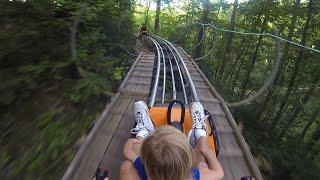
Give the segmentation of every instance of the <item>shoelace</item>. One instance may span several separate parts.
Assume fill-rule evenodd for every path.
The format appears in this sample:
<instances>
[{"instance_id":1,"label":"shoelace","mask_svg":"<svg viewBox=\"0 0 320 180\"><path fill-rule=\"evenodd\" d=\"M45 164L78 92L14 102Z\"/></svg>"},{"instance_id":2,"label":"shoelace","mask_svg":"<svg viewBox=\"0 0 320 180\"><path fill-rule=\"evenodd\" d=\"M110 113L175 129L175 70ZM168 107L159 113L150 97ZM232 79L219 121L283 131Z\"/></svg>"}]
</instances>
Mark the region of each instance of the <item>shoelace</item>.
<instances>
[{"instance_id":1,"label":"shoelace","mask_svg":"<svg viewBox=\"0 0 320 180\"><path fill-rule=\"evenodd\" d=\"M135 128L134 126L133 130L132 128L130 132L133 134L135 134L139 131L143 129L143 122L142 113L140 112L138 112L136 116L137 122L138 122L136 126Z\"/></svg>"},{"instance_id":2,"label":"shoelace","mask_svg":"<svg viewBox=\"0 0 320 180\"><path fill-rule=\"evenodd\" d=\"M199 117L200 113L196 113L195 117L196 116L195 118L197 119L202 118L199 120L197 120L196 123L193 124L192 128L195 128L199 125L203 125L206 130L206 126L204 122L205 122L205 118L206 120L209 116L210 115L206 115L201 118L201 117Z\"/></svg>"}]
</instances>

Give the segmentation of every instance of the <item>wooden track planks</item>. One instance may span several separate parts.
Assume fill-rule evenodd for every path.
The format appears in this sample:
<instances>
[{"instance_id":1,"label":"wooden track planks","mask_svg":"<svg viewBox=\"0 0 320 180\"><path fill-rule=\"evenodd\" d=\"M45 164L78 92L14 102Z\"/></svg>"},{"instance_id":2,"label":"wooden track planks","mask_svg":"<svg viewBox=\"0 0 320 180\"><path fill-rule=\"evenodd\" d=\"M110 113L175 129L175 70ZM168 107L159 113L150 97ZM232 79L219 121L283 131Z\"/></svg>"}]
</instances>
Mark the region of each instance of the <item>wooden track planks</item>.
<instances>
[{"instance_id":1,"label":"wooden track planks","mask_svg":"<svg viewBox=\"0 0 320 180\"><path fill-rule=\"evenodd\" d=\"M89 146L87 147L86 152L82 157L79 165L74 174L73 179L91 179L93 174L94 174L98 164L103 156L106 147L108 146L111 139L115 132L116 126L117 128L122 117L130 102L130 99L126 98L120 98L115 105L113 111L109 113L103 124L99 127L98 132L94 138Z\"/></svg>"},{"instance_id":2,"label":"wooden track planks","mask_svg":"<svg viewBox=\"0 0 320 180\"><path fill-rule=\"evenodd\" d=\"M151 82L152 72L152 68L148 67L144 67L141 65L137 68L136 66L140 60L144 60L148 61L148 66L153 63L154 57L153 53L142 52L134 63L118 90L118 92L107 107L105 109L101 116L96 122L90 133L72 161L62 179L73 179L82 180L92 179L99 164L106 164L106 167L115 172L119 172L118 168L123 159L122 155L122 151L125 140L129 138L129 133L134 123L132 103L135 99L142 99L146 100ZM128 83L131 77L131 74L134 74L138 81L150 81L146 84ZM140 71L141 67L147 69L147 71Z\"/></svg>"},{"instance_id":3,"label":"wooden track planks","mask_svg":"<svg viewBox=\"0 0 320 180\"><path fill-rule=\"evenodd\" d=\"M237 126L235 121L232 116L226 104L219 94L216 91L208 80L204 75L200 69L193 60L188 57L184 50L180 48L178 49L182 52L184 61L187 62L190 68L190 73L193 81L198 81L202 80L206 81L208 89L204 88L199 89L196 87L199 98L208 97L211 99L212 97L220 102L218 110L217 107L213 102L212 104L204 103L205 108L210 109L214 106L213 109L216 109L215 113L223 112L224 116L215 117L217 124L220 137L220 141L222 145L221 149L222 155L218 157L219 160L225 172L225 176L224 179L239 179L244 176L253 176L257 179L263 179L261 174L256 164L248 146L245 141ZM194 68L191 68L190 62L194 64Z\"/></svg>"},{"instance_id":4,"label":"wooden track planks","mask_svg":"<svg viewBox=\"0 0 320 180\"><path fill-rule=\"evenodd\" d=\"M154 54L145 52L142 52L134 63L120 87L116 96L115 96L93 128L85 143L81 148L73 161L70 165L63 179L91 179L99 165L105 167L110 171L108 177L112 179L119 179L119 168L121 163L124 159L123 154L123 148L125 141L130 137L129 133L134 124L133 103L136 100L146 100L149 94L153 70L154 58ZM212 86L205 77L201 71L194 62L185 55L182 55L190 71L191 76L195 84L200 101L213 116L215 120L220 137L221 147L220 154L218 158L223 167L225 175L223 179L239 179L244 176L253 175L258 179L262 179L261 174L257 173L255 169L256 165L251 163L253 158L248 147L243 147L242 136L239 139L239 133L234 124L234 120L230 112L227 108L224 101L216 92L212 90Z\"/></svg>"},{"instance_id":5,"label":"wooden track planks","mask_svg":"<svg viewBox=\"0 0 320 180\"><path fill-rule=\"evenodd\" d=\"M133 101L132 98L125 114L121 120L121 121L108 147L100 164L101 167L105 167L108 169L109 173L108 177L112 177L112 179L119 179L115 177L117 177L119 173L119 168L122 161L124 160L123 153L124 142L129 138L130 138L130 134L129 133L134 124L133 105Z\"/></svg>"},{"instance_id":6,"label":"wooden track planks","mask_svg":"<svg viewBox=\"0 0 320 180\"><path fill-rule=\"evenodd\" d=\"M133 127L135 121L133 111L133 105L134 101L138 100L142 100L146 101L149 93L152 75L152 71L140 71L141 68L145 68L144 65L148 65L145 67L153 68L149 66L151 64L153 65L154 60L154 56L149 54L142 54L139 61L137 62L137 66L133 68L132 74L135 74L135 76L130 76L123 89L121 94L126 94L126 96L130 97L130 103L127 109L124 113L124 115L120 122L119 126L118 126L114 135L108 147L106 147L106 151L101 161L100 166L105 167L109 170L109 175L107 176L111 179L119 179L119 170L120 166L124 159L123 154L123 149L125 141L130 137L130 131ZM143 63L139 62L143 59Z\"/></svg>"}]
</instances>

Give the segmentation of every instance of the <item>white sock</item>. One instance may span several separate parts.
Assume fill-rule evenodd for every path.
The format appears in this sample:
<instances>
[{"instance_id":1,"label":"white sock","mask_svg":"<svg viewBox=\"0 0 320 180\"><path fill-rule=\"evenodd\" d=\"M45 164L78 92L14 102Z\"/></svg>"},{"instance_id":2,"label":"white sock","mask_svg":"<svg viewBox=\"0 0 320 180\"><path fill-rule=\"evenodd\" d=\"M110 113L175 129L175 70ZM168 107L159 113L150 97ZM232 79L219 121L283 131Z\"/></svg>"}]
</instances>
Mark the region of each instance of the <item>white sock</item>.
<instances>
[{"instance_id":1,"label":"white sock","mask_svg":"<svg viewBox=\"0 0 320 180\"><path fill-rule=\"evenodd\" d=\"M196 139L198 139L203 136L206 137L207 137L207 134L205 130L203 129L194 129L195 133L194 131Z\"/></svg>"}]
</instances>

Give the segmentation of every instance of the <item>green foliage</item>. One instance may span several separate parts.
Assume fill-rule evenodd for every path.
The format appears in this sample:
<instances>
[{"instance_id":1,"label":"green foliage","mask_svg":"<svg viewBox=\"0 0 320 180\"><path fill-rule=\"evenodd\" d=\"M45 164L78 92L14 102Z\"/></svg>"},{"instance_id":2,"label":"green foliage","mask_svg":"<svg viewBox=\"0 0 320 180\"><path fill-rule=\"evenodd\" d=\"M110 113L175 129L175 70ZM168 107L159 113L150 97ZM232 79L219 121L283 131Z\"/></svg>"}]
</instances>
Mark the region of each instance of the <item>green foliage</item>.
<instances>
[{"instance_id":1,"label":"green foliage","mask_svg":"<svg viewBox=\"0 0 320 180\"><path fill-rule=\"evenodd\" d=\"M81 144L93 125L94 121L102 110L108 99L104 92L114 92L117 88L134 59L125 54L118 45L122 45L127 49L132 49L135 42L132 35L133 29L133 2L129 0L117 1L113 0L88 2L79 22L76 37L76 58L70 58L70 30L79 10L83 5L82 1L0 1L0 21L4 26L0 31L0 50L1 66L0 79L2 83L0 87L1 124L0 159L0 177L10 179L22 176L26 179L57 179L61 177Z\"/></svg>"},{"instance_id":2,"label":"green foliage","mask_svg":"<svg viewBox=\"0 0 320 180\"><path fill-rule=\"evenodd\" d=\"M97 74L90 72L88 73L86 73L86 77L81 79L76 82L74 87L71 89L70 94L70 98L72 101L77 103L82 101L85 102L95 97L105 90L107 89L106 79Z\"/></svg>"},{"instance_id":3,"label":"green foliage","mask_svg":"<svg viewBox=\"0 0 320 180\"><path fill-rule=\"evenodd\" d=\"M133 49L135 38L132 34L138 32L145 19L145 8L130 0L67 1L63 0L51 1L14 1L2 0L0 4L0 23L4 25L0 30L0 47L1 69L0 104L1 108L0 177L11 178L23 176L27 179L56 179L62 176L67 165L72 159L81 143L81 139L90 131L95 119L107 101L106 92L115 92L122 79L133 61L122 49ZM245 124L244 135L254 155L263 157L271 166L271 170L261 165L261 169L267 179L319 179L320 158L319 153L320 147L318 134L320 118L312 115L319 106L319 78L319 54L303 50L303 62L298 67L297 75L289 98L285 103L283 97L289 85L298 55L302 49L289 45L288 58L283 57L280 71L274 86L256 101L239 109L233 109L235 118ZM218 74L219 66L224 59L227 33L216 32L216 46L212 54L198 64L209 79L228 102L240 100L255 93L264 82L272 67L274 41L270 38L263 38L259 48L255 51L260 37L233 36L229 60L223 74ZM291 29L292 17L297 16L291 39L296 42L300 42L306 19L308 1L302 1L299 10L294 10L295 0L268 1L262 0L250 0L238 5L235 27L236 31L269 32L276 27L282 37L287 38ZM192 54L196 53L193 48L197 41L200 27L192 23L201 21L203 14L202 0L193 0L184 3L180 8L171 2L163 4L160 16L160 35L181 45ZM209 22L224 28L228 28L233 6L225 1L210 1L208 18ZM307 37L306 45L319 49L320 26L319 13L320 5L318 1L314 1ZM70 54L70 28L85 3L85 8L80 19L76 33L76 55L72 58ZM210 49L213 31L208 29L200 50L203 54ZM275 128L268 129L283 101L286 106ZM155 11L151 8L147 17L147 28L149 32L153 31ZM314 89L307 101L303 102L310 87ZM287 44L281 43L282 55ZM298 112L296 116L292 117L293 112ZM303 130L307 132L301 137Z\"/></svg>"},{"instance_id":4,"label":"green foliage","mask_svg":"<svg viewBox=\"0 0 320 180\"><path fill-rule=\"evenodd\" d=\"M272 170L261 166L261 170L267 179L319 179L319 156L320 148L319 143L320 137L319 128L319 115L312 116L313 112L319 107L319 66L320 53L304 50L298 47L281 42L281 65L273 87L267 91L255 101L241 108L233 109L236 120L245 124L244 136L249 144L254 155L264 157L271 166ZM220 74L217 73L225 56L227 37L228 33L216 31L216 42L214 50L209 57L198 62L201 69L219 92L229 103L241 100L254 94L262 86L272 69L274 56L274 42L272 38L263 38L257 49L259 38L233 34L231 48L226 51L230 54L224 73ZM236 17L235 30L245 32L266 32L271 33L273 29L277 29L281 37L300 43L306 23L309 1L301 1L299 7L295 9L296 0L268 1L261 0L255 1L250 0L239 4ZM191 54L195 54L193 47L197 44L199 33L199 26L192 24L201 20L205 12L202 6L203 1L193 0L183 5L183 12L165 7L160 17L160 34L180 45ZM230 18L233 6L223 1L210 1L209 22L227 30L230 26ZM319 9L320 5L318 1L313 1L311 15L311 19L306 37L306 45L319 50L320 25ZM206 32L206 38L200 47L201 55L205 54L210 49L212 33L208 28ZM294 71L296 76L288 99L283 99L289 87ZM285 104L281 117L275 117L281 104ZM297 68L296 64L302 51L302 61ZM270 124L277 119L276 128L270 128ZM301 137L303 131L307 132ZM297 19L295 23L293 16ZM286 49L288 54L286 58Z\"/></svg>"}]
</instances>

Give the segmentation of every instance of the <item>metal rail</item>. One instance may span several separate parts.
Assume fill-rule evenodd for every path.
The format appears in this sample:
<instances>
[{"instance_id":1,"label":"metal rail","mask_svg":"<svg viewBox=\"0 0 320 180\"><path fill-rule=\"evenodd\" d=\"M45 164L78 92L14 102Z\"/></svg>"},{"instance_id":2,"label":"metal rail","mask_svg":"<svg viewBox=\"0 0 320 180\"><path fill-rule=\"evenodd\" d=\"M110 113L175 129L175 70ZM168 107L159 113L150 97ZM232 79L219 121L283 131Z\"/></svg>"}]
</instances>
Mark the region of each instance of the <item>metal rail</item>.
<instances>
[{"instance_id":1,"label":"metal rail","mask_svg":"<svg viewBox=\"0 0 320 180\"><path fill-rule=\"evenodd\" d=\"M216 43L217 43L216 35L216 31L214 30L212 37L211 47L209 51L204 55L201 57L195 58L192 60L197 61L207 58L205 57L207 57L214 51Z\"/></svg>"},{"instance_id":2,"label":"metal rail","mask_svg":"<svg viewBox=\"0 0 320 180\"><path fill-rule=\"evenodd\" d=\"M181 70L175 54L174 53L172 49L168 44L167 42L163 41L164 40L157 38L164 43L171 53L175 61L176 65L176 66L178 70L179 75L181 84L182 87L184 100L185 104L188 104L188 98L187 98L185 86L183 77L182 72Z\"/></svg>"},{"instance_id":3,"label":"metal rail","mask_svg":"<svg viewBox=\"0 0 320 180\"><path fill-rule=\"evenodd\" d=\"M173 95L173 99L177 99L176 82L176 78L174 77L174 73L172 61L171 56L172 56L174 60L179 73L180 81L183 93L183 96L185 104L188 104L188 99L184 80L184 76L186 78L192 95L192 101L195 102L199 101L199 99L193 82L189 72L185 63L180 53L172 43L158 36L142 36L152 41L155 46L157 53L157 67L154 79L153 85L149 99L149 104L148 102L149 107L153 107L155 105L157 96L157 92L159 88L159 82L161 71L163 69L163 80L161 98L161 103L165 103L166 87L166 77L167 79L166 70L166 57L169 61L171 75ZM162 65L160 64L162 60ZM166 53L163 51L166 50Z\"/></svg>"},{"instance_id":4,"label":"metal rail","mask_svg":"<svg viewBox=\"0 0 320 180\"><path fill-rule=\"evenodd\" d=\"M169 56L168 58L170 66L171 74L172 85L173 93L173 99L177 99L176 90L175 83L175 79L174 75L173 68L172 64L171 59Z\"/></svg>"},{"instance_id":5,"label":"metal rail","mask_svg":"<svg viewBox=\"0 0 320 180\"><path fill-rule=\"evenodd\" d=\"M148 104L149 107L153 107L155 103L156 94L157 92L157 88L159 83L160 69L160 63L161 61L160 52L157 42L152 38L148 36L143 36L141 37L145 37L147 38L153 42L156 48L157 52L157 66L156 75L153 88L152 89L150 97Z\"/></svg>"},{"instance_id":6,"label":"metal rail","mask_svg":"<svg viewBox=\"0 0 320 180\"><path fill-rule=\"evenodd\" d=\"M178 56L180 60L180 64L181 63L183 68L191 90L194 103L195 102L199 102L199 99L193 82L189 72L186 65L185 64L183 59L180 54L176 48L173 44L173 43L170 42L158 36L153 35L153 37L155 37L164 41L172 47L172 48Z\"/></svg>"},{"instance_id":7,"label":"metal rail","mask_svg":"<svg viewBox=\"0 0 320 180\"><path fill-rule=\"evenodd\" d=\"M160 42L156 42L158 45L162 56L163 64L163 85L162 94L161 103L164 103L165 99L165 95L166 83L166 69L165 56L163 52L163 50L160 44L158 43Z\"/></svg>"},{"instance_id":8,"label":"metal rail","mask_svg":"<svg viewBox=\"0 0 320 180\"><path fill-rule=\"evenodd\" d=\"M201 28L202 34L201 39L197 42L198 43L194 45L196 46L187 49L185 50L189 51L193 50L197 48L201 45L202 45L203 41L205 37L205 28L203 24L201 23L195 23L200 25L202 29Z\"/></svg>"}]
</instances>

